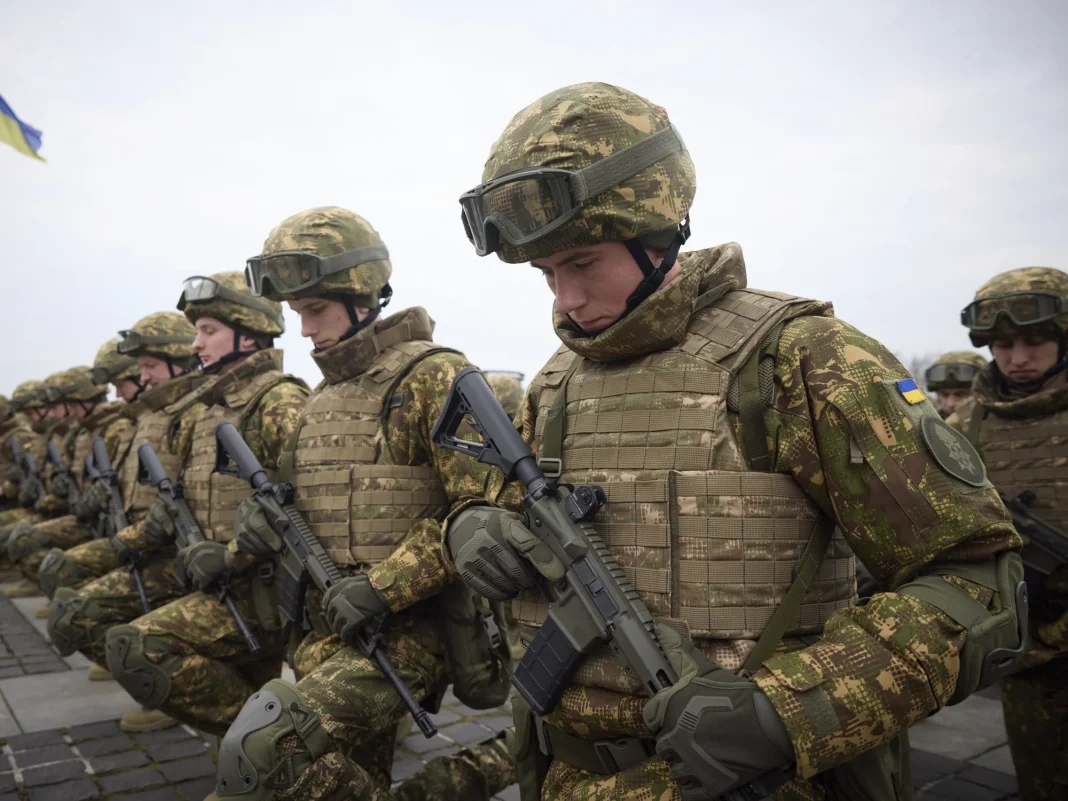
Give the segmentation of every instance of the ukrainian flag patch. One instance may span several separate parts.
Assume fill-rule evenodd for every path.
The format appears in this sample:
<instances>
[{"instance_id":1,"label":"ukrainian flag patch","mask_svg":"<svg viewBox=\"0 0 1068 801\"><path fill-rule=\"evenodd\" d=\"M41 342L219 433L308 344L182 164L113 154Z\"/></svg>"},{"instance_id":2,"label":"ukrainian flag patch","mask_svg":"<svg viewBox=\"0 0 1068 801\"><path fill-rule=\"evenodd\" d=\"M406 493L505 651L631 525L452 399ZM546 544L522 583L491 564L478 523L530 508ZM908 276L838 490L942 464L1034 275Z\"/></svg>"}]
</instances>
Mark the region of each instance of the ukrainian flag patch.
<instances>
[{"instance_id":1,"label":"ukrainian flag patch","mask_svg":"<svg viewBox=\"0 0 1068 801\"><path fill-rule=\"evenodd\" d=\"M922 402L927 399L923 391L917 385L914 379L909 378L895 382L898 389L906 401L910 404L914 405Z\"/></svg>"}]
</instances>

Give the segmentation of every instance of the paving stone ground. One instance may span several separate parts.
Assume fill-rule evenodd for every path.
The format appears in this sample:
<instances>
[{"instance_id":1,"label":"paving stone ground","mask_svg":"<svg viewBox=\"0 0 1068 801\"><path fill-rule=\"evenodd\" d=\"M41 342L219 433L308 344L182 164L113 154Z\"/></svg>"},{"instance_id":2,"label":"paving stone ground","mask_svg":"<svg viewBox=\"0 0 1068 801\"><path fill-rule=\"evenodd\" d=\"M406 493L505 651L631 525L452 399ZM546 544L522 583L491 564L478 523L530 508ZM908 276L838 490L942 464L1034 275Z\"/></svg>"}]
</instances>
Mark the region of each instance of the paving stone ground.
<instances>
[{"instance_id":1,"label":"paving stone ground","mask_svg":"<svg viewBox=\"0 0 1068 801\"><path fill-rule=\"evenodd\" d=\"M45 599L23 599L13 604L0 595L0 648L9 649L8 640L34 647L43 664L60 665L51 673L20 672L0 677L0 801L201 801L214 787L216 739L185 726L140 735L121 733L116 722L123 712L135 706L114 682L87 682L85 660L61 660L39 634L43 627L32 615ZM995 687L942 712L912 729L912 773L917 801L1016 801L1016 782L1007 748L997 693ZM396 783L407 778L428 761L489 737L511 721L509 706L480 712L463 706L450 692L434 719L440 733L429 741L415 728L397 747L393 776ZM517 785L498 795L496 801L518 801Z\"/></svg>"}]
</instances>

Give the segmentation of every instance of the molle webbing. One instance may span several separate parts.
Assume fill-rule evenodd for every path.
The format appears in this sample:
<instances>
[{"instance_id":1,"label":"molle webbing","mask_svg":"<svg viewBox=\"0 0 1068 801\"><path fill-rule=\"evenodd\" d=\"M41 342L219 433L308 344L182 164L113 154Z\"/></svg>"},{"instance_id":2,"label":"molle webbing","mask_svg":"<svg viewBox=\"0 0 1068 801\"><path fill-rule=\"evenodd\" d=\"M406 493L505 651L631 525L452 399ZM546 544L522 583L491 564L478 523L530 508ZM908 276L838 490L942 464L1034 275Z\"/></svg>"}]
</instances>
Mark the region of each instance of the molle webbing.
<instances>
[{"instance_id":1,"label":"molle webbing","mask_svg":"<svg viewBox=\"0 0 1068 801\"><path fill-rule=\"evenodd\" d=\"M247 481L214 472L217 448L215 430L217 424L225 420L231 422L244 435L251 415L257 410L260 399L274 387L287 380L287 376L275 368L256 373L252 378L243 381L238 390L226 393L227 405L217 403L199 412L195 422L190 455L181 481L191 510L206 537L221 542L228 542L233 539L236 513L241 502L252 495L252 491ZM261 461L268 461L263 454L257 454Z\"/></svg>"},{"instance_id":2,"label":"molle webbing","mask_svg":"<svg viewBox=\"0 0 1068 801\"><path fill-rule=\"evenodd\" d=\"M409 340L406 326L396 326L374 337L379 352L368 371L355 378L323 387L307 403L292 459L292 480L296 489L295 503L328 553L338 564L357 565L373 564L387 557L418 521L443 518L450 501L434 469L428 465L392 465L385 426L391 409L391 399L405 377L418 362L435 353L452 352L425 340Z\"/></svg>"}]
</instances>

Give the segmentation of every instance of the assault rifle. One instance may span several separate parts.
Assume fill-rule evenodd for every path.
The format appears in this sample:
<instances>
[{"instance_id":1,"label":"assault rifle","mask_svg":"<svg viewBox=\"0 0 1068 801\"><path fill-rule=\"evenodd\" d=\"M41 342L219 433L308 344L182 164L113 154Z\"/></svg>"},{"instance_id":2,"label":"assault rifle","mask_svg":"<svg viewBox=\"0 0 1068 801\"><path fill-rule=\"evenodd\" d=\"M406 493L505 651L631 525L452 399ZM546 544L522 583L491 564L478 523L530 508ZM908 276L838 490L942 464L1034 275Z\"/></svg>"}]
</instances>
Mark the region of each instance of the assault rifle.
<instances>
[{"instance_id":1,"label":"assault rifle","mask_svg":"<svg viewBox=\"0 0 1068 801\"><path fill-rule=\"evenodd\" d=\"M1022 557L1026 567L1033 569L1043 577L1048 576L1061 566L1068 563L1068 534L1037 516L1030 509L1037 497L1030 491L1024 491L1013 497L1001 496L1004 504L1010 513L1014 525L1020 534L1028 539L1028 545L1023 549Z\"/></svg>"},{"instance_id":2,"label":"assault rifle","mask_svg":"<svg viewBox=\"0 0 1068 801\"><path fill-rule=\"evenodd\" d=\"M52 463L55 468L57 475L63 475L69 482L69 488L66 500L71 509L77 504L80 498L80 492L71 466L67 464L54 440L49 440L46 447L48 461Z\"/></svg>"},{"instance_id":3,"label":"assault rifle","mask_svg":"<svg viewBox=\"0 0 1068 801\"><path fill-rule=\"evenodd\" d=\"M20 482L29 482L33 488L34 498L41 499L46 493L36 462L32 454L20 444L17 438L13 434L9 440L13 461L19 469L21 474Z\"/></svg>"},{"instance_id":4,"label":"assault rifle","mask_svg":"<svg viewBox=\"0 0 1068 801\"><path fill-rule=\"evenodd\" d=\"M83 486L87 488L100 479L101 475L95 464L91 449L90 453L86 455L83 463L82 480ZM90 521L89 526L94 539L101 539L107 535L108 525L107 515L103 512L101 512L97 515L95 520Z\"/></svg>"},{"instance_id":5,"label":"assault rifle","mask_svg":"<svg viewBox=\"0 0 1068 801\"><path fill-rule=\"evenodd\" d=\"M159 495L169 499L177 511L175 522L175 541L179 550L206 540L187 503L181 483L172 482L150 443L143 443L138 450L138 479L140 483L153 486ZM209 589L228 610L251 652L255 653L260 650L260 644L242 616L229 590L229 575L218 581ZM187 590L191 588L191 581L179 561L178 572L179 580Z\"/></svg>"},{"instance_id":6,"label":"assault rifle","mask_svg":"<svg viewBox=\"0 0 1068 801\"><path fill-rule=\"evenodd\" d=\"M303 625L304 596L309 580L323 594L343 578L341 571L322 547L307 523L293 505L294 488L291 483L271 483L266 472L232 423L223 420L216 427L217 449L216 471L247 480L256 491L253 497L263 510L269 524L281 537L283 544L278 590L279 608L287 623L298 627ZM363 628L351 644L376 663L406 706L426 738L436 736L436 727L397 672L382 644L380 632L384 615Z\"/></svg>"},{"instance_id":7,"label":"assault rifle","mask_svg":"<svg viewBox=\"0 0 1068 801\"><path fill-rule=\"evenodd\" d=\"M550 603L548 615L513 673L512 682L534 711L543 716L552 711L582 659L607 644L627 675L637 678L649 697L674 684L678 678L655 637L653 617L609 549L589 522L608 499L601 487L593 485L557 486L550 482L477 368L468 367L457 374L431 437L436 446L454 450L500 469L508 480L516 477L526 490L522 502L527 526L567 568L565 578L558 583L540 579L540 589ZM791 778L786 770L778 770L720 797L733 801L749 801L767 796ZM459 427L466 419L484 441L473 442L456 437Z\"/></svg>"},{"instance_id":8,"label":"assault rifle","mask_svg":"<svg viewBox=\"0 0 1068 801\"><path fill-rule=\"evenodd\" d=\"M94 437L92 444L93 461L101 482L107 487L109 495L106 514L109 536L113 538L130 524L126 514L119 486L119 478L112 466L104 439L100 437ZM135 584L144 614L151 612L150 606L136 555L127 559L126 566Z\"/></svg>"}]
</instances>

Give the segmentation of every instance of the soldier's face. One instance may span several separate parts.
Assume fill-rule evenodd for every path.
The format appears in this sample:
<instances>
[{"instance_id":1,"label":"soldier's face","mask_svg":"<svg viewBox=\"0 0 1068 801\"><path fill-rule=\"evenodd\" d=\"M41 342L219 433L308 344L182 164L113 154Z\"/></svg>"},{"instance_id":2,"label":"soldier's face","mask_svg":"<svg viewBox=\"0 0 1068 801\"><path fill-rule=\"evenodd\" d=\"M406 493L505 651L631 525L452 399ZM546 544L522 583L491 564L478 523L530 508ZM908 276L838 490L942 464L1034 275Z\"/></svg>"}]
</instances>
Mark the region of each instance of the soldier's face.
<instances>
[{"instance_id":1,"label":"soldier's face","mask_svg":"<svg viewBox=\"0 0 1068 801\"><path fill-rule=\"evenodd\" d=\"M48 406L45 415L48 419L62 419L68 417L68 412L65 404L55 404Z\"/></svg>"},{"instance_id":2,"label":"soldier's face","mask_svg":"<svg viewBox=\"0 0 1068 801\"><path fill-rule=\"evenodd\" d=\"M234 329L214 318L202 316L195 323L197 333L193 343L193 348L200 360L203 367L209 367L234 350ZM249 337L242 335L238 341L238 348L242 351L250 351L256 348L255 342Z\"/></svg>"},{"instance_id":3,"label":"soldier's face","mask_svg":"<svg viewBox=\"0 0 1068 801\"><path fill-rule=\"evenodd\" d=\"M162 359L148 355L142 355L137 357L141 371L140 382L148 388L153 388L159 386L172 378L167 362ZM181 371L175 367L175 376Z\"/></svg>"},{"instance_id":4,"label":"soldier's face","mask_svg":"<svg viewBox=\"0 0 1068 801\"><path fill-rule=\"evenodd\" d=\"M595 334L609 327L624 315L628 299L643 279L643 274L624 244L616 242L610 242L564 250L530 264L542 272L550 289L554 293L556 311L568 315L573 322L586 333ZM648 251L654 267L659 265L663 255ZM668 273L666 280L673 278L679 268L676 263Z\"/></svg>"},{"instance_id":5,"label":"soldier's face","mask_svg":"<svg viewBox=\"0 0 1068 801\"><path fill-rule=\"evenodd\" d=\"M46 416L46 410L40 407L29 407L25 409L25 414L27 418L31 423L31 424L39 422Z\"/></svg>"},{"instance_id":6,"label":"soldier's face","mask_svg":"<svg viewBox=\"0 0 1068 801\"><path fill-rule=\"evenodd\" d=\"M138 390L138 386L133 380L125 379L113 384L116 393L118 397L127 402L132 402L136 397Z\"/></svg>"},{"instance_id":7,"label":"soldier's face","mask_svg":"<svg viewBox=\"0 0 1068 801\"><path fill-rule=\"evenodd\" d=\"M1057 363L1059 351L1058 341L1041 337L1015 336L992 342L990 346L993 357L1000 371L1011 380L1023 382L1032 381L1039 378Z\"/></svg>"},{"instance_id":8,"label":"soldier's face","mask_svg":"<svg viewBox=\"0 0 1068 801\"><path fill-rule=\"evenodd\" d=\"M959 404L972 395L970 388L949 388L936 391L941 411L947 416L955 412Z\"/></svg>"},{"instance_id":9,"label":"soldier's face","mask_svg":"<svg viewBox=\"0 0 1068 801\"><path fill-rule=\"evenodd\" d=\"M352 326L346 307L341 301L324 298L311 297L288 301L289 306L299 315L301 323L301 335L312 340L315 350L325 350L336 345ZM356 306L356 313L358 320L363 321L370 312L369 308Z\"/></svg>"}]
</instances>

